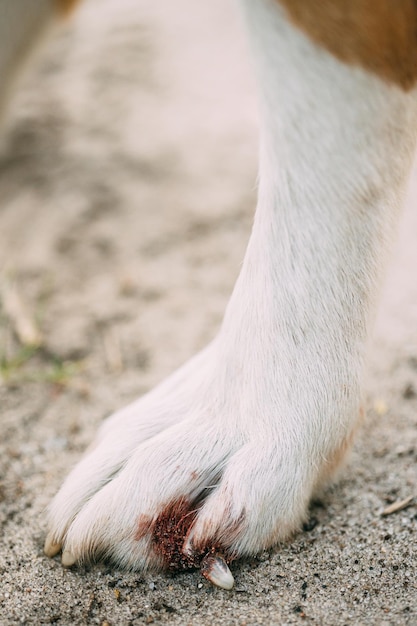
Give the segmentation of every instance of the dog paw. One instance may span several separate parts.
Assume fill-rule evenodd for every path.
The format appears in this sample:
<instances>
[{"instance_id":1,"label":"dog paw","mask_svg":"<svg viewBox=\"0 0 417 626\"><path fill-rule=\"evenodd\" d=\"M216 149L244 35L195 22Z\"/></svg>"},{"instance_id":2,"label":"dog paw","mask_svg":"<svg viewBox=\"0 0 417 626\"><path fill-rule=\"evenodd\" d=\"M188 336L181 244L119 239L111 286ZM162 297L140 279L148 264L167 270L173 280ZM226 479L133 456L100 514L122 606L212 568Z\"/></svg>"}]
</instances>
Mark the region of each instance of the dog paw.
<instances>
[{"instance_id":1,"label":"dog paw","mask_svg":"<svg viewBox=\"0 0 417 626\"><path fill-rule=\"evenodd\" d=\"M96 441L67 479L51 505L49 516L49 531L45 546L46 553L52 557L62 549L62 563L67 566L91 560L108 559L120 566L132 569L149 569L185 570L200 567L203 574L219 586L230 588L234 581L226 564L239 557L255 554L290 536L304 521L310 497L323 476L331 469L347 446L346 439L330 454L305 432L301 432L303 424L276 413L281 403L259 399L254 417L253 390L242 386L239 394L233 384L226 386L218 384L215 349L211 347L190 362L162 385L139 401L109 419L104 425Z\"/></svg>"}]
</instances>

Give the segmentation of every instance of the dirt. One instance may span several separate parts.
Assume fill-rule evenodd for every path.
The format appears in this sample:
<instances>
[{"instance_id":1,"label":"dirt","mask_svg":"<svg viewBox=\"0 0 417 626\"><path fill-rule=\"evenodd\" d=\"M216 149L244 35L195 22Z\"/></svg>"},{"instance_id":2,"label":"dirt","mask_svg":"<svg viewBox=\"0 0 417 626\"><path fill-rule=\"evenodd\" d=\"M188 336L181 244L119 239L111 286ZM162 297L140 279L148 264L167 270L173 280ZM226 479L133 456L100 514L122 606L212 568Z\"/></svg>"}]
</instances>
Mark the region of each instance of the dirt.
<instances>
[{"instance_id":1,"label":"dirt","mask_svg":"<svg viewBox=\"0 0 417 626\"><path fill-rule=\"evenodd\" d=\"M0 493L0 624L237 624L416 624L417 476L417 244L417 171L413 174L402 228L384 293L370 354L364 402L367 416L340 482L311 508L312 521L293 541L246 561L232 564L237 586L230 593L214 588L196 572L161 575L122 572L104 563L87 569L64 570L58 560L43 556L46 506L106 415L142 394L214 337L244 254L256 201L257 120L256 101L246 46L234 5L218 0L203 4L180 0L172 4L135 0L89 0L43 54L15 97L0 152L0 265L4 297L14 284L27 313L42 335L40 347L25 347L16 335L16 322L3 305L0 311L1 384ZM382 516L386 506L413 496L406 509Z\"/></svg>"}]
</instances>

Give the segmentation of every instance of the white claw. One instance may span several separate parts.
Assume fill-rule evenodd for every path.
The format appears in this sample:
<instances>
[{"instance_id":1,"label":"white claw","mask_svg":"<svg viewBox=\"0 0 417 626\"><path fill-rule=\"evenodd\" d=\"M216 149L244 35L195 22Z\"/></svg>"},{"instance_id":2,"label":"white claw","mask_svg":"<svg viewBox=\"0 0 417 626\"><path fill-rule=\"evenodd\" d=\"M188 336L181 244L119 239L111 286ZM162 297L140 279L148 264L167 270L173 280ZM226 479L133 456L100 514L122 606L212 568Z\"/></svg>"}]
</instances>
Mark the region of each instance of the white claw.
<instances>
[{"instance_id":1,"label":"white claw","mask_svg":"<svg viewBox=\"0 0 417 626\"><path fill-rule=\"evenodd\" d=\"M61 549L61 544L53 541L51 535L48 535L45 541L44 547L44 551L47 557L54 557Z\"/></svg>"},{"instance_id":2,"label":"white claw","mask_svg":"<svg viewBox=\"0 0 417 626\"><path fill-rule=\"evenodd\" d=\"M226 590L231 590L234 585L234 578L226 562L223 557L217 554L209 555L204 558L201 565L201 574L214 585Z\"/></svg>"},{"instance_id":3,"label":"white claw","mask_svg":"<svg viewBox=\"0 0 417 626\"><path fill-rule=\"evenodd\" d=\"M64 567L71 567L76 561L76 559L70 551L66 550L64 550L62 554L61 562Z\"/></svg>"}]
</instances>

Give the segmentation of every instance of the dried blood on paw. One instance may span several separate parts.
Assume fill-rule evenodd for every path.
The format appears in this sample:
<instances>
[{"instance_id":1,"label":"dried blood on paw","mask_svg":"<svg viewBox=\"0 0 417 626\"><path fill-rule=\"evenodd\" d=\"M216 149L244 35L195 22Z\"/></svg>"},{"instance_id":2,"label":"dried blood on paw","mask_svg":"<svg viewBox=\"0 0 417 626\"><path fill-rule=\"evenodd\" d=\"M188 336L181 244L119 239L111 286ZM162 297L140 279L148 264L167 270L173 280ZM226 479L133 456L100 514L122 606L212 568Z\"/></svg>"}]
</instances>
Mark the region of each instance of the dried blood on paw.
<instances>
[{"instance_id":1,"label":"dried blood on paw","mask_svg":"<svg viewBox=\"0 0 417 626\"><path fill-rule=\"evenodd\" d=\"M192 552L183 553L184 545L189 532L195 520L202 503L198 501L191 501L185 497L169 502L155 519L144 515L140 516L135 535L136 541L150 535L152 547L155 553L162 561L167 570L174 571L189 570L199 568L204 558L209 554L221 551L220 545L204 545L194 548Z\"/></svg>"}]
</instances>

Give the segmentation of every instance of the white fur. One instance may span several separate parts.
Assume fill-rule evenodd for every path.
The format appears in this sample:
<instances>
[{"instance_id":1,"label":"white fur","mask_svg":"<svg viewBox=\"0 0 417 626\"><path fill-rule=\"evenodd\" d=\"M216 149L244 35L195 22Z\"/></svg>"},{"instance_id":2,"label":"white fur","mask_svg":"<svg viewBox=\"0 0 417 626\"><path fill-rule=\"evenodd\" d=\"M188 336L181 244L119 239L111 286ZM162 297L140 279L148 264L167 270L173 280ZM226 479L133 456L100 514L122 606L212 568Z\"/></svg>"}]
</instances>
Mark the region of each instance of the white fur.
<instances>
[{"instance_id":1,"label":"white fur","mask_svg":"<svg viewBox=\"0 0 417 626\"><path fill-rule=\"evenodd\" d=\"M254 553L291 534L305 516L310 497L324 477L330 459L352 432L360 409L360 389L364 352L385 254L396 223L414 149L417 108L416 92L405 93L358 68L343 65L290 25L278 3L271 0L242 0L260 85L261 137L258 208L244 263L217 338L209 347L149 394L109 419L103 426L95 444L65 482L50 508L48 550L51 554L62 546L71 561L104 553L123 565L137 568L160 564L147 536L137 541L134 537L140 515L156 518L167 503L182 497L193 499L204 489L208 493L184 549L188 550L199 540L218 542L238 556Z\"/></svg>"}]
</instances>

